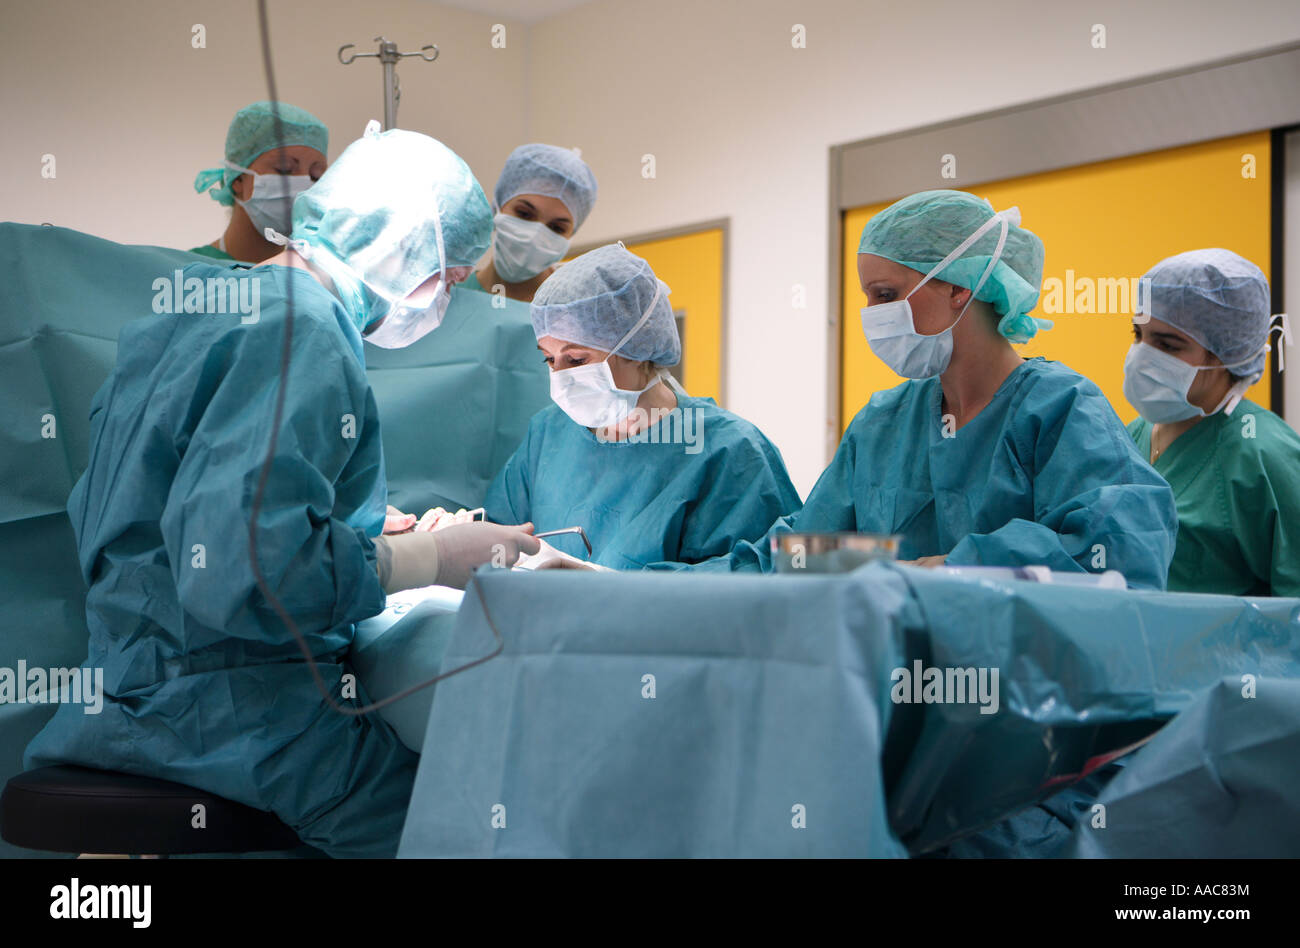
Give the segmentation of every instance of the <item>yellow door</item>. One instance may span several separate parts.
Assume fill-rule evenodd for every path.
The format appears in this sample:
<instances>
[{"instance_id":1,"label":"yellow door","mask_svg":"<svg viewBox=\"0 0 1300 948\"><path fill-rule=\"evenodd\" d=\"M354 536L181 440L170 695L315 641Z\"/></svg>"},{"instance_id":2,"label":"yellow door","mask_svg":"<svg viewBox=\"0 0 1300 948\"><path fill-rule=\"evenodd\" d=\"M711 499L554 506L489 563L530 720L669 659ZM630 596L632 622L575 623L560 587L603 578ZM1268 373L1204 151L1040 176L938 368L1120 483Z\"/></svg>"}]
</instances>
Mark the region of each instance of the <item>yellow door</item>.
<instances>
[{"instance_id":1,"label":"yellow door","mask_svg":"<svg viewBox=\"0 0 1300 948\"><path fill-rule=\"evenodd\" d=\"M672 290L669 302L678 318L678 325L681 332L683 357L679 379L688 393L694 396L711 397L722 405L724 232L722 228L711 228L692 233L647 241L626 243L627 249L648 261L657 276Z\"/></svg>"},{"instance_id":2,"label":"yellow door","mask_svg":"<svg viewBox=\"0 0 1300 948\"><path fill-rule=\"evenodd\" d=\"M1132 283L1161 258L1193 249L1219 246L1236 252L1270 273L1270 136L1266 131L972 187L969 191L990 201L996 210L1019 205L1023 226L1037 234L1045 244L1044 289L1034 314L1055 321L1055 326L1018 349L1024 356L1041 356L1062 362L1096 382L1125 423L1137 416L1122 394L1123 358L1132 341ZM867 301L857 279L856 254L862 229L869 218L892 202L849 210L843 216L844 235L841 367L841 431L874 393L903 381L871 354L861 330L860 311ZM1271 402L1268 371L1246 396L1267 408Z\"/></svg>"}]
</instances>

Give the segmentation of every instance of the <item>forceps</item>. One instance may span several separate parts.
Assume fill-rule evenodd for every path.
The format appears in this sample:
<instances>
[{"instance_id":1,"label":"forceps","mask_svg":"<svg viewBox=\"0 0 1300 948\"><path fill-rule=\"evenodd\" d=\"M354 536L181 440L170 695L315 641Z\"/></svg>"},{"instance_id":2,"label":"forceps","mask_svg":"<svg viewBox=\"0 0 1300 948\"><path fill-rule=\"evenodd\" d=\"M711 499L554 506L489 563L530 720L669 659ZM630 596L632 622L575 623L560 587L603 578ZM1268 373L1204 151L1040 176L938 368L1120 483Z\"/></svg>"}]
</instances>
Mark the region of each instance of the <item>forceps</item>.
<instances>
[{"instance_id":1,"label":"forceps","mask_svg":"<svg viewBox=\"0 0 1300 948\"><path fill-rule=\"evenodd\" d=\"M589 557L592 553L592 546L584 530L581 526L571 527L549 531L532 535L538 538L567 534L575 534L579 535L586 548Z\"/></svg>"}]
</instances>

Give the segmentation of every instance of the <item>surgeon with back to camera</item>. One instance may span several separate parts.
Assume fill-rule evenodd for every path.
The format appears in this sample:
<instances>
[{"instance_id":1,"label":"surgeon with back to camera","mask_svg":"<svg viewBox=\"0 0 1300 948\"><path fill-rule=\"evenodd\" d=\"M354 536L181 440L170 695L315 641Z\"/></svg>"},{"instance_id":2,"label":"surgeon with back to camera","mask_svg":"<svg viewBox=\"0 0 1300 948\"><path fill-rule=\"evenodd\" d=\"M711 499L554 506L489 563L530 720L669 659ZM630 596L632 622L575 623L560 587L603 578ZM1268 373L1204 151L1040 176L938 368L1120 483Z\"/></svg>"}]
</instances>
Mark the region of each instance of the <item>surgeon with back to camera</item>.
<instances>
[{"instance_id":1,"label":"surgeon with back to camera","mask_svg":"<svg viewBox=\"0 0 1300 948\"><path fill-rule=\"evenodd\" d=\"M306 110L280 102L278 127L271 102L259 101L239 110L228 129L223 167L208 169L197 174L194 187L233 211L224 233L210 244L192 248L191 252L225 261L262 262L280 253L281 248L265 238L267 228L286 235L291 228L294 199L320 179L326 169L328 130L320 120Z\"/></svg>"},{"instance_id":2,"label":"surgeon with back to camera","mask_svg":"<svg viewBox=\"0 0 1300 948\"><path fill-rule=\"evenodd\" d=\"M1058 362L1022 358L1011 345L1029 341L1043 322L1030 316L1040 289L1044 247L1037 236L1020 226L1018 208L996 213L988 202L965 192L942 190L916 193L886 208L865 224L858 251L858 275L869 304L860 311L864 333L874 354L908 382L875 394L850 423L831 462L796 515L778 520L768 533L850 531L901 535L900 558L922 565L1046 566L1064 572L1121 571L1132 587L1163 589L1174 547L1176 517L1171 489L1139 455L1104 395L1092 382ZM703 564L703 568L772 569L768 537L756 543L742 543L724 559Z\"/></svg>"},{"instance_id":3,"label":"surgeon with back to camera","mask_svg":"<svg viewBox=\"0 0 1300 948\"><path fill-rule=\"evenodd\" d=\"M386 496L378 417L362 363L362 339L391 348L406 345L439 325L452 283L465 277L491 239L491 213L485 196L462 159L429 136L372 125L297 202L291 247L257 268L232 271L261 285L259 318L196 314L146 317L123 328L115 369L93 400L89 465L68 500L87 592L88 667L103 667L106 697L103 712L92 717L65 703L27 748L26 767L65 763L177 781L277 815L307 843L335 856L390 856L395 854L418 759L379 717L333 711L318 691L296 640L257 585L250 557L250 523L271 438L276 446L256 515L255 551L262 576L295 623L335 702L355 707L369 702L364 693L343 697L354 624L383 610L386 593L436 583L464 587L474 566L539 550L529 525L462 524L435 532L381 538ZM230 267L195 262L185 277L228 276ZM292 302L292 351L284 379L279 365ZM274 407L283 386L283 419L273 432Z\"/></svg>"},{"instance_id":4,"label":"surgeon with back to camera","mask_svg":"<svg viewBox=\"0 0 1300 948\"><path fill-rule=\"evenodd\" d=\"M617 244L587 252L563 266L541 285L530 308L534 331L550 372L552 404L533 416L526 438L490 486L485 506L489 517L503 522L532 521L541 532L583 526L592 545L592 561L608 568L637 569L666 559L690 563L727 553L737 541L757 539L775 518L799 508L799 500L778 451L755 426L706 398L687 396L668 371L680 361L681 347L667 288L644 260ZM565 552L585 558L570 536L550 541Z\"/></svg>"},{"instance_id":5,"label":"surgeon with back to camera","mask_svg":"<svg viewBox=\"0 0 1300 948\"><path fill-rule=\"evenodd\" d=\"M1173 487L1180 526L1169 578L1169 589L1243 596L1300 596L1300 435L1273 413L1242 396L1263 375L1272 323L1269 284L1259 267L1227 249L1201 249L1162 259L1139 282L1139 311L1134 320L1134 343L1125 360L1124 394L1141 416L1128 426L1138 448ZM1289 326L1281 316L1282 339L1289 341Z\"/></svg>"}]
</instances>

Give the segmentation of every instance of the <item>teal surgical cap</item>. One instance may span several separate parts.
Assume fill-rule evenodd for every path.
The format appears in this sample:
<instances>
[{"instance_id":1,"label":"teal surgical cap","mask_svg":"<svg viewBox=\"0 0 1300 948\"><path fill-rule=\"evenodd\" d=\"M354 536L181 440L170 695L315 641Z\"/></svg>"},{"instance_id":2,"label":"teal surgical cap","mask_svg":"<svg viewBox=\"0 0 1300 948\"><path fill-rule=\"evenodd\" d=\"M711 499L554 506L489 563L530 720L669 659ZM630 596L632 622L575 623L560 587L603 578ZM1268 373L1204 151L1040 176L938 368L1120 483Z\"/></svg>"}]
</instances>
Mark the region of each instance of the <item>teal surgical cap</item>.
<instances>
[{"instance_id":1,"label":"teal surgical cap","mask_svg":"<svg viewBox=\"0 0 1300 948\"><path fill-rule=\"evenodd\" d=\"M618 348L617 355L634 361L649 361L666 366L677 365L682 353L676 322L668 300L669 288L658 280L648 262L616 243L592 250L559 267L537 290L529 310L537 339L546 336L611 353L649 310L651 316Z\"/></svg>"},{"instance_id":2,"label":"teal surgical cap","mask_svg":"<svg viewBox=\"0 0 1300 948\"><path fill-rule=\"evenodd\" d=\"M1139 303L1136 310L1177 328L1216 356L1237 376L1255 377L1263 373L1266 356L1265 347L1272 318L1270 290L1267 279L1259 267L1234 252L1216 248L1189 251L1162 260L1149 270L1139 282Z\"/></svg>"},{"instance_id":3,"label":"teal surgical cap","mask_svg":"<svg viewBox=\"0 0 1300 948\"><path fill-rule=\"evenodd\" d=\"M207 191L212 198L224 206L232 206L234 198L230 185L250 164L263 154L276 148L301 145L310 147L326 155L328 143L328 129L319 119L305 110L283 102L279 103L280 128L278 134L271 101L259 101L237 112L228 129L225 148L226 166L204 170L197 175L194 186L197 192Z\"/></svg>"},{"instance_id":4,"label":"teal surgical cap","mask_svg":"<svg viewBox=\"0 0 1300 948\"><path fill-rule=\"evenodd\" d=\"M912 194L875 215L864 227L858 252L879 256L924 274L929 272L995 214L992 204L965 191L935 190ZM1027 342L1039 328L1050 328L1052 322L1027 316L1037 303L1042 277L1044 250L1041 240L1032 232L1015 224L1010 225L1002 255L976 297L991 304L1001 317L999 332L1013 342ZM1000 226L988 229L962 256L948 264L934 278L973 290L988 266L998 242Z\"/></svg>"},{"instance_id":5,"label":"teal surgical cap","mask_svg":"<svg viewBox=\"0 0 1300 948\"><path fill-rule=\"evenodd\" d=\"M536 194L560 199L572 214L575 232L585 220L594 206L597 194L597 182L590 168L574 151L546 144L526 144L515 149L508 158L496 186L494 194L497 208L503 208L508 201L521 194Z\"/></svg>"},{"instance_id":6,"label":"teal surgical cap","mask_svg":"<svg viewBox=\"0 0 1300 948\"><path fill-rule=\"evenodd\" d=\"M473 265L487 251L492 235L492 210L485 194L466 163L443 143L420 133L398 129L380 132L378 122L371 122L362 138L349 145L315 185L298 196L293 205L293 240L306 244L305 255L325 268L359 329L383 314L377 302L397 303L442 269ZM446 259L439 256L439 235Z\"/></svg>"}]
</instances>

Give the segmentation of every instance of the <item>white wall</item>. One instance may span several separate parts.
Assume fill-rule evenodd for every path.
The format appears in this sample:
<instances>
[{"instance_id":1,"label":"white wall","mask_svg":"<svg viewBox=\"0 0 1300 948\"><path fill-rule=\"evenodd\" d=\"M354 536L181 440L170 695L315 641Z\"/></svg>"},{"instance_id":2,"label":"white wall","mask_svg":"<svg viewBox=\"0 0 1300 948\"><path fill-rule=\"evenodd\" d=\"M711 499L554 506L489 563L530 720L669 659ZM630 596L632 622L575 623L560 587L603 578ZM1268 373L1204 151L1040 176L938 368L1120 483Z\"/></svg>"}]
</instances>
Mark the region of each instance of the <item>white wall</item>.
<instances>
[{"instance_id":1,"label":"white wall","mask_svg":"<svg viewBox=\"0 0 1300 948\"><path fill-rule=\"evenodd\" d=\"M585 244L727 216L731 219L727 405L760 425L781 448L800 492L807 493L823 465L826 417L827 163L831 145L1251 52L1300 39L1300 6L1291 1L1095 0L1083 5L1038 0L865 2L855 0L598 0L531 26L507 21L507 48L491 48L493 17L416 0L274 0L271 29L281 99L314 111L331 127L331 159L381 110L379 67L373 59L342 67L335 52L346 41L367 49L380 32L411 51L432 40L443 49L437 64L408 61L398 67L405 93L398 124L436 135L466 157L489 192L508 150L529 139L582 148L601 182L600 201L578 240ZM123 241L187 247L214 239L223 227L225 210L191 190L195 172L220 163L226 127L234 110L265 95L253 0L45 0L7 5L0 15L1 219L56 223ZM1108 27L1108 49L1095 51L1089 43L1092 23ZM791 309L791 284L807 286L808 308ZM58 178L41 179L41 155L56 155ZM207 49L190 48L193 23L207 26ZM808 48L791 48L793 23L807 26ZM641 157L656 155L657 179L641 178ZM456 1L493 11L493 0Z\"/></svg>"},{"instance_id":2,"label":"white wall","mask_svg":"<svg viewBox=\"0 0 1300 948\"><path fill-rule=\"evenodd\" d=\"M806 494L825 463L826 368L828 148L837 144L1246 53L1300 39L1300 6L1292 0L1256 0L1227 4L1214 0L1091 0L1086 4L1017 0L990 2L863 2L859 0L655 0L601 0L534 25L531 33L530 130L536 139L580 147L599 178L601 198L581 237L585 243L721 217L731 217L727 406L759 424L781 448L797 487ZM808 309L795 311L789 303L794 282L808 287ZM1107 26L1108 48L1092 49L1089 29L1097 22ZM807 26L807 49L791 48L791 25ZM641 178L641 155L656 155L658 178Z\"/></svg>"},{"instance_id":3,"label":"white wall","mask_svg":"<svg viewBox=\"0 0 1300 948\"><path fill-rule=\"evenodd\" d=\"M223 231L228 211L192 189L196 172L222 162L226 129L236 110L267 95L254 1L244 0L42 0L37 3L6 2L0 17L0 112L6 128L0 138L0 219L67 226L123 242L188 247L214 240ZM381 66L372 58L341 65L336 50L348 42L369 53L381 33L408 52L433 41L441 48L436 63L406 60L397 67L403 93L397 124L436 136L467 159L488 190L525 126L526 45L509 34L506 50L491 48L492 18L415 0L273 0L269 5L273 57L280 98L313 112L329 126L331 160L374 118L382 119ZM191 26L206 26L206 49L191 48ZM57 178L41 178L41 157L55 155Z\"/></svg>"}]
</instances>

